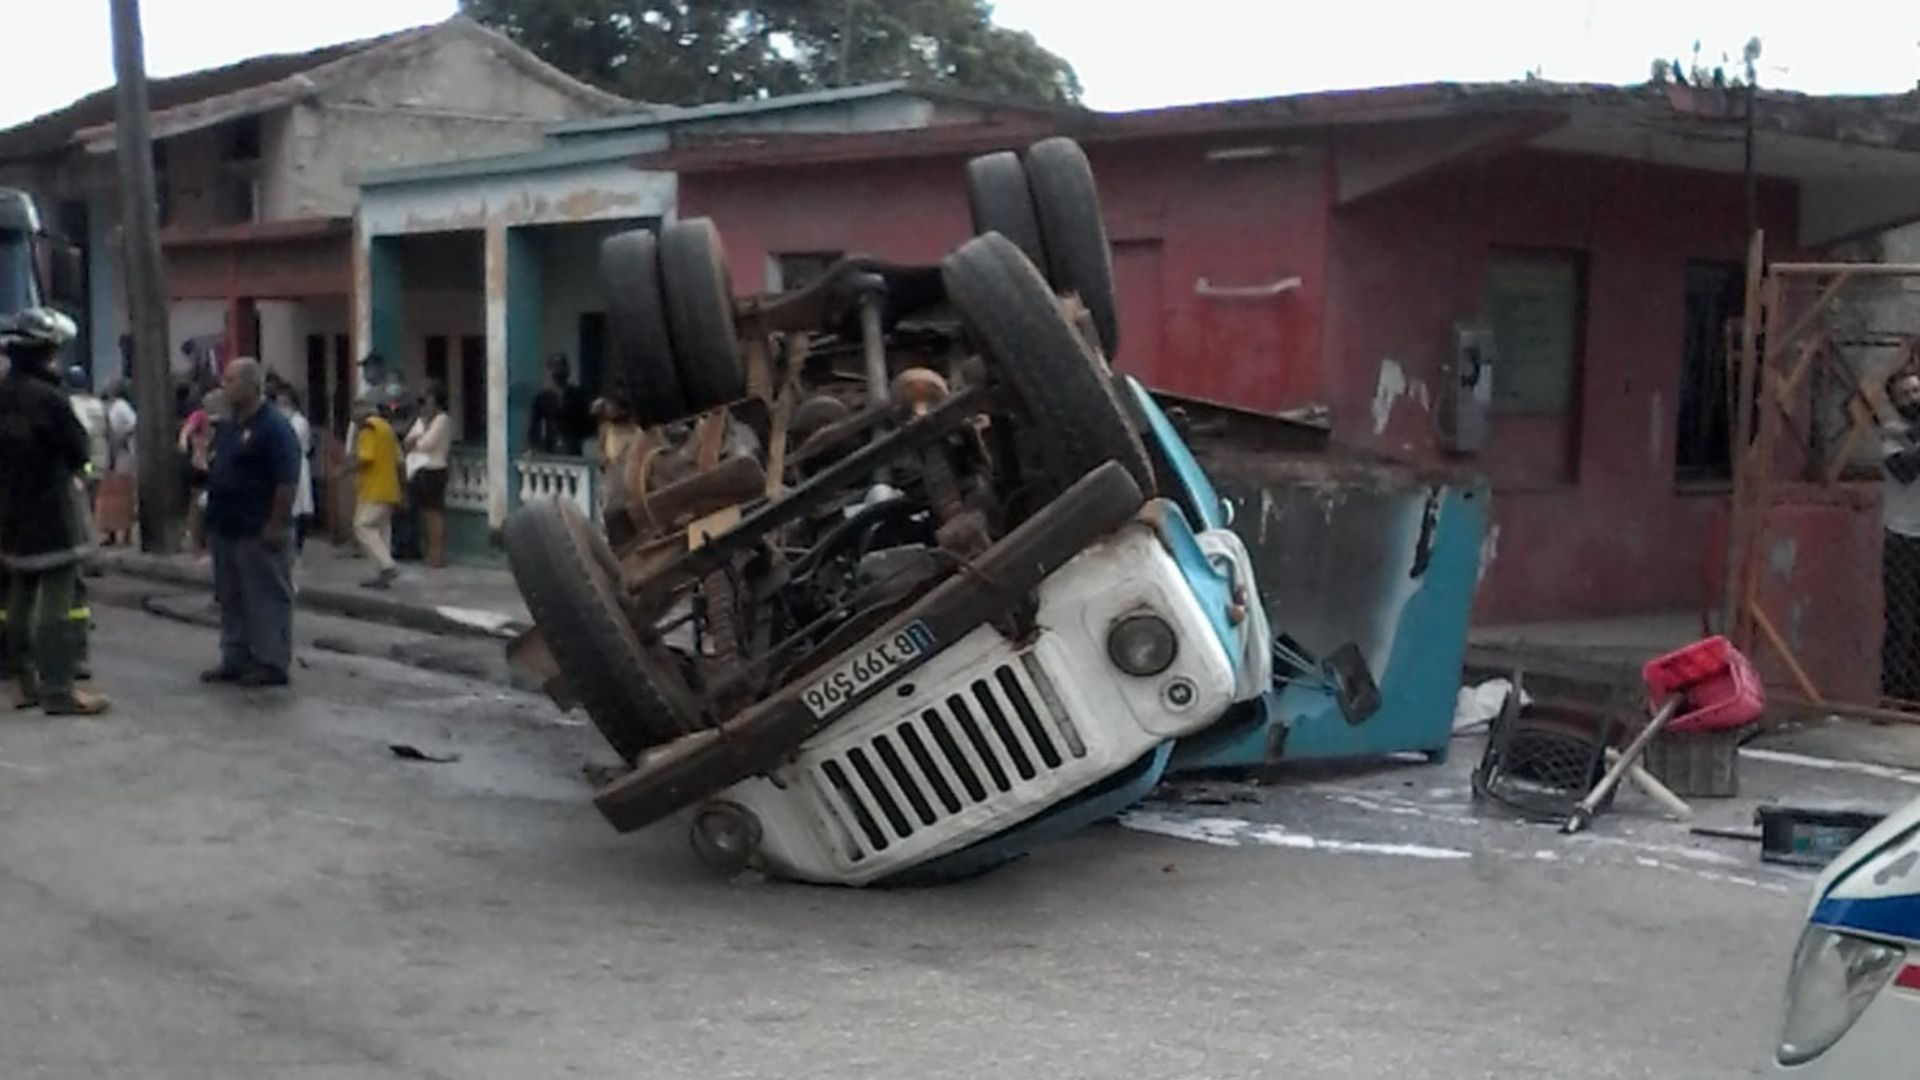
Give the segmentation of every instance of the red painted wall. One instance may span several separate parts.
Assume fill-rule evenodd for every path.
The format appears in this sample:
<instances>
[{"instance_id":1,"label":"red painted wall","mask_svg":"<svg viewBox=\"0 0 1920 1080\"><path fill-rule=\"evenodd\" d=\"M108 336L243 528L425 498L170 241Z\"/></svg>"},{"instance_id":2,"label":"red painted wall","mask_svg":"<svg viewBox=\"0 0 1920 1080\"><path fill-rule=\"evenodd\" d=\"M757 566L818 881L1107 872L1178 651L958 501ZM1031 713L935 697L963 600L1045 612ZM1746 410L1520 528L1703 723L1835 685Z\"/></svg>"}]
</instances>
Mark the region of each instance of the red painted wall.
<instances>
[{"instance_id":1,"label":"red painted wall","mask_svg":"<svg viewBox=\"0 0 1920 1080\"><path fill-rule=\"evenodd\" d=\"M1738 262L1744 257L1741 179L1584 156L1515 152L1443 169L1332 214L1327 351L1336 432L1343 440L1414 459L1442 459L1427 401L1436 398L1455 320L1483 316L1488 255L1498 246L1577 251L1585 265L1585 326L1574 413L1565 420L1494 413L1485 450L1475 463L1495 481L1493 559L1479 594L1477 616L1488 621L1559 618L1689 608L1706 596L1724 544L1725 492L1679 493L1672 476L1684 330L1684 268L1690 257ZM1793 236L1793 191L1770 185L1763 188L1762 223L1772 236ZM1411 390L1394 398L1381 370L1391 359Z\"/></svg>"},{"instance_id":2,"label":"red painted wall","mask_svg":"<svg viewBox=\"0 0 1920 1080\"><path fill-rule=\"evenodd\" d=\"M1116 363L1156 387L1253 408L1274 409L1321 399L1320 313L1325 233L1323 156L1318 146L1245 160L1208 162L1209 143L1188 139L1089 147L1113 244L1122 326ZM681 178L680 214L713 217L723 232L737 288L746 293L762 288L768 255L781 252L847 251L912 262L934 262L970 235L960 157L692 174ZM1216 299L1195 294L1200 278L1228 288L1255 286L1298 274L1303 288L1270 300Z\"/></svg>"},{"instance_id":3,"label":"red painted wall","mask_svg":"<svg viewBox=\"0 0 1920 1080\"><path fill-rule=\"evenodd\" d=\"M1851 483L1828 488L1781 483L1758 552L1757 596L1763 609L1823 698L1832 701L1873 704L1879 702L1880 648L1882 622L1880 492L1878 483ZM1751 651L1767 683L1798 693L1796 680L1778 652L1760 640Z\"/></svg>"},{"instance_id":4,"label":"red painted wall","mask_svg":"<svg viewBox=\"0 0 1920 1080\"><path fill-rule=\"evenodd\" d=\"M744 294L763 290L769 254L841 251L905 262L933 263L968 236L966 201L960 183L962 160L879 161L842 165L682 175L678 209L681 217L713 217L725 243L736 290Z\"/></svg>"},{"instance_id":5,"label":"red painted wall","mask_svg":"<svg viewBox=\"0 0 1920 1080\"><path fill-rule=\"evenodd\" d=\"M1742 260L1743 210L1740 178L1591 158L1522 151L1446 166L1344 208L1331 205L1335 174L1323 136L1166 139L1090 146L1114 245L1123 324L1116 363L1156 387L1260 410L1327 401L1341 441L1417 461L1441 461L1431 411L1455 320L1482 315L1488 252L1498 245L1579 251L1585 272L1585 324L1574 418L1570 422L1497 416L1479 466L1495 478L1493 558L1477 604L1481 620L1560 618L1693 607L1714 596L1724 534L1725 492L1678 493L1672 478L1687 259ZM743 293L761 288L769 253L851 250L904 261L934 262L968 235L960 157L693 173L681 176L680 213L715 217L725 237L736 284ZM1770 184L1762 189L1762 223L1773 237L1794 236L1793 191ZM1300 288L1269 298L1200 296L1197 284L1246 289L1296 274ZM1391 359L1404 377L1405 392L1381 396L1383 364Z\"/></svg>"}]
</instances>

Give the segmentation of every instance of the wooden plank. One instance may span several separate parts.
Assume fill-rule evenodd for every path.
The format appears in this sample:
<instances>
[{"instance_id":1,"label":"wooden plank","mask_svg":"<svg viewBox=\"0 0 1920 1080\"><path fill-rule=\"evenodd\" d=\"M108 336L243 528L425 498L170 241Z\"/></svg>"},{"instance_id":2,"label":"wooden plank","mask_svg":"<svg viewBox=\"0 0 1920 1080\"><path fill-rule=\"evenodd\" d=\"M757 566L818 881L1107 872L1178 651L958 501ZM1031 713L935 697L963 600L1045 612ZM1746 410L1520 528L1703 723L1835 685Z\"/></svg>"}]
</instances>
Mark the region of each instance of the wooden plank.
<instances>
[{"instance_id":1,"label":"wooden plank","mask_svg":"<svg viewBox=\"0 0 1920 1080\"><path fill-rule=\"evenodd\" d=\"M1815 337L1804 343L1797 354L1792 368L1783 379L1778 381L1774 397L1779 408L1791 415L1793 411L1791 397L1796 391L1799 383L1813 367L1815 361L1824 350L1828 341L1823 337Z\"/></svg>"},{"instance_id":2,"label":"wooden plank","mask_svg":"<svg viewBox=\"0 0 1920 1080\"><path fill-rule=\"evenodd\" d=\"M798 380L790 380L782 388L774 404L768 451L764 494L768 499L777 498L784 488L784 471L787 455L790 421L799 389Z\"/></svg>"},{"instance_id":3,"label":"wooden plank","mask_svg":"<svg viewBox=\"0 0 1920 1080\"><path fill-rule=\"evenodd\" d=\"M1920 276L1920 264L1895 263L1808 262L1802 263L1782 262L1773 264L1769 269L1771 273L1784 276L1823 276L1841 274L1881 277L1894 276Z\"/></svg>"},{"instance_id":4,"label":"wooden plank","mask_svg":"<svg viewBox=\"0 0 1920 1080\"><path fill-rule=\"evenodd\" d=\"M1837 451L1828 462L1824 477L1825 483L1829 486L1837 484L1847 468L1854 446L1863 430L1864 426L1857 417L1852 417L1847 431L1840 441Z\"/></svg>"},{"instance_id":5,"label":"wooden plank","mask_svg":"<svg viewBox=\"0 0 1920 1080\"><path fill-rule=\"evenodd\" d=\"M1842 287L1854 277L1850 272L1838 275L1824 288L1811 307L1800 315L1793 325L1786 333L1781 344L1797 339L1831 304Z\"/></svg>"},{"instance_id":6,"label":"wooden plank","mask_svg":"<svg viewBox=\"0 0 1920 1080\"><path fill-rule=\"evenodd\" d=\"M1769 517L1772 483L1781 417L1778 409L1760 409L1758 421L1759 428L1752 447L1750 476L1745 495L1750 514L1742 544L1740 595L1750 600L1757 592L1761 562L1759 554ZM1779 356L1777 330L1782 319L1781 296L1783 282L1770 276L1763 285L1766 335L1757 377L1762 392L1768 389L1771 381L1780 378L1776 369ZM1732 640L1740 647L1749 647L1753 638L1748 625L1749 604L1735 609L1742 618L1734 622Z\"/></svg>"},{"instance_id":7,"label":"wooden plank","mask_svg":"<svg viewBox=\"0 0 1920 1080\"><path fill-rule=\"evenodd\" d=\"M1820 705L1824 699L1790 647L1756 599L1749 598L1748 614L1761 633L1786 665L1795 683L1808 700Z\"/></svg>"},{"instance_id":8,"label":"wooden plank","mask_svg":"<svg viewBox=\"0 0 1920 1080\"><path fill-rule=\"evenodd\" d=\"M728 419L727 410L721 409L710 412L701 417L696 426L697 449L696 454L696 468L704 472L717 466L723 448Z\"/></svg>"},{"instance_id":9,"label":"wooden plank","mask_svg":"<svg viewBox=\"0 0 1920 1080\"><path fill-rule=\"evenodd\" d=\"M765 400L772 398L775 381L771 369L771 348L764 333L749 334L745 343L746 381L747 397Z\"/></svg>"},{"instance_id":10,"label":"wooden plank","mask_svg":"<svg viewBox=\"0 0 1920 1080\"><path fill-rule=\"evenodd\" d=\"M794 333L787 336L780 394L774 405L767 469L765 495L769 498L778 497L784 489L784 471L788 455L791 418L802 392L800 376L810 351L811 341L806 333Z\"/></svg>"},{"instance_id":11,"label":"wooden plank","mask_svg":"<svg viewBox=\"0 0 1920 1080\"><path fill-rule=\"evenodd\" d=\"M1867 378L1857 373L1837 350L1829 349L1823 358L1826 365L1838 379L1852 388L1847 403L1849 426L1841 441L1839 450L1826 462L1825 477L1827 485L1837 483L1847 467L1854 444L1863 432L1877 428L1878 422L1871 399L1866 392Z\"/></svg>"}]
</instances>

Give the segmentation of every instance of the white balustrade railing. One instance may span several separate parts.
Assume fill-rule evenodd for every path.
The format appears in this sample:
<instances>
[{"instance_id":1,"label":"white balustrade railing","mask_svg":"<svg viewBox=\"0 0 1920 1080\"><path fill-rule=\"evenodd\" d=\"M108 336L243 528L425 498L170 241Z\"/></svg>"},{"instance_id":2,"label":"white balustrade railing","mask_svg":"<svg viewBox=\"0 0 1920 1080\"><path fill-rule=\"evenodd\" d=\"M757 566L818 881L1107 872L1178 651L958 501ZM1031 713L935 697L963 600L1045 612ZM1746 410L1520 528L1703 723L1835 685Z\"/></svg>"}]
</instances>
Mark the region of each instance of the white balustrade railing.
<instances>
[{"instance_id":1,"label":"white balustrade railing","mask_svg":"<svg viewBox=\"0 0 1920 1080\"><path fill-rule=\"evenodd\" d=\"M529 455L516 462L520 482L518 500L522 505L537 499L555 497L572 501L591 519L597 512L594 494L595 469L586 458Z\"/></svg>"},{"instance_id":2,"label":"white balustrade railing","mask_svg":"<svg viewBox=\"0 0 1920 1080\"><path fill-rule=\"evenodd\" d=\"M488 470L484 451L457 449L450 453L446 504L449 509L484 513L488 508Z\"/></svg>"}]
</instances>

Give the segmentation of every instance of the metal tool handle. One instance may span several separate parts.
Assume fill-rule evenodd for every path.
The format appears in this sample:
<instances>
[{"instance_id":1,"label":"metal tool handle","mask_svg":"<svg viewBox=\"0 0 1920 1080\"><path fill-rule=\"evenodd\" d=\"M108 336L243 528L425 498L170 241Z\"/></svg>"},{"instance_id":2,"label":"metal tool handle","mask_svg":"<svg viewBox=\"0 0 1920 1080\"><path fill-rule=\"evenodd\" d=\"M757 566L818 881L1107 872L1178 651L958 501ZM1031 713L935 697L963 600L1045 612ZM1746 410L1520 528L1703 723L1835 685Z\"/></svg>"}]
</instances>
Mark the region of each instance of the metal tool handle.
<instances>
[{"instance_id":1,"label":"metal tool handle","mask_svg":"<svg viewBox=\"0 0 1920 1080\"><path fill-rule=\"evenodd\" d=\"M1630 767L1637 763L1648 745L1673 718L1684 700L1684 695L1674 694L1662 705L1638 735L1621 754L1590 793L1577 805L1562 829L1563 833L1572 834L1583 830L1599 807L1618 785Z\"/></svg>"}]
</instances>

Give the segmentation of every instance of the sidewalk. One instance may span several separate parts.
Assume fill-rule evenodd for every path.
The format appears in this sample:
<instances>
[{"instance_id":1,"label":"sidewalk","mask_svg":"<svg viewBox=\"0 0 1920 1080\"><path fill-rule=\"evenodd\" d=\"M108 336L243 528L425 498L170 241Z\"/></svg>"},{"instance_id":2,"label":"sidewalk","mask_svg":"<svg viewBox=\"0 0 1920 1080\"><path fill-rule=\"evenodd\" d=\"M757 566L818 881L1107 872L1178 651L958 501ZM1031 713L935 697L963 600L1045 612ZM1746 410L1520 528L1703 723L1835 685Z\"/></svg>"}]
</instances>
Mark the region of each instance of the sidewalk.
<instances>
[{"instance_id":1,"label":"sidewalk","mask_svg":"<svg viewBox=\"0 0 1920 1080\"><path fill-rule=\"evenodd\" d=\"M308 542L294 570L298 607L399 625L428 632L506 638L531 624L531 619L506 568L455 566L435 570L416 563L400 563L401 575L388 590L372 590L359 585L374 574L372 564L328 543L323 537ZM211 588L211 563L205 555L158 556L119 548L99 550L96 563L108 572L154 581Z\"/></svg>"}]
</instances>

